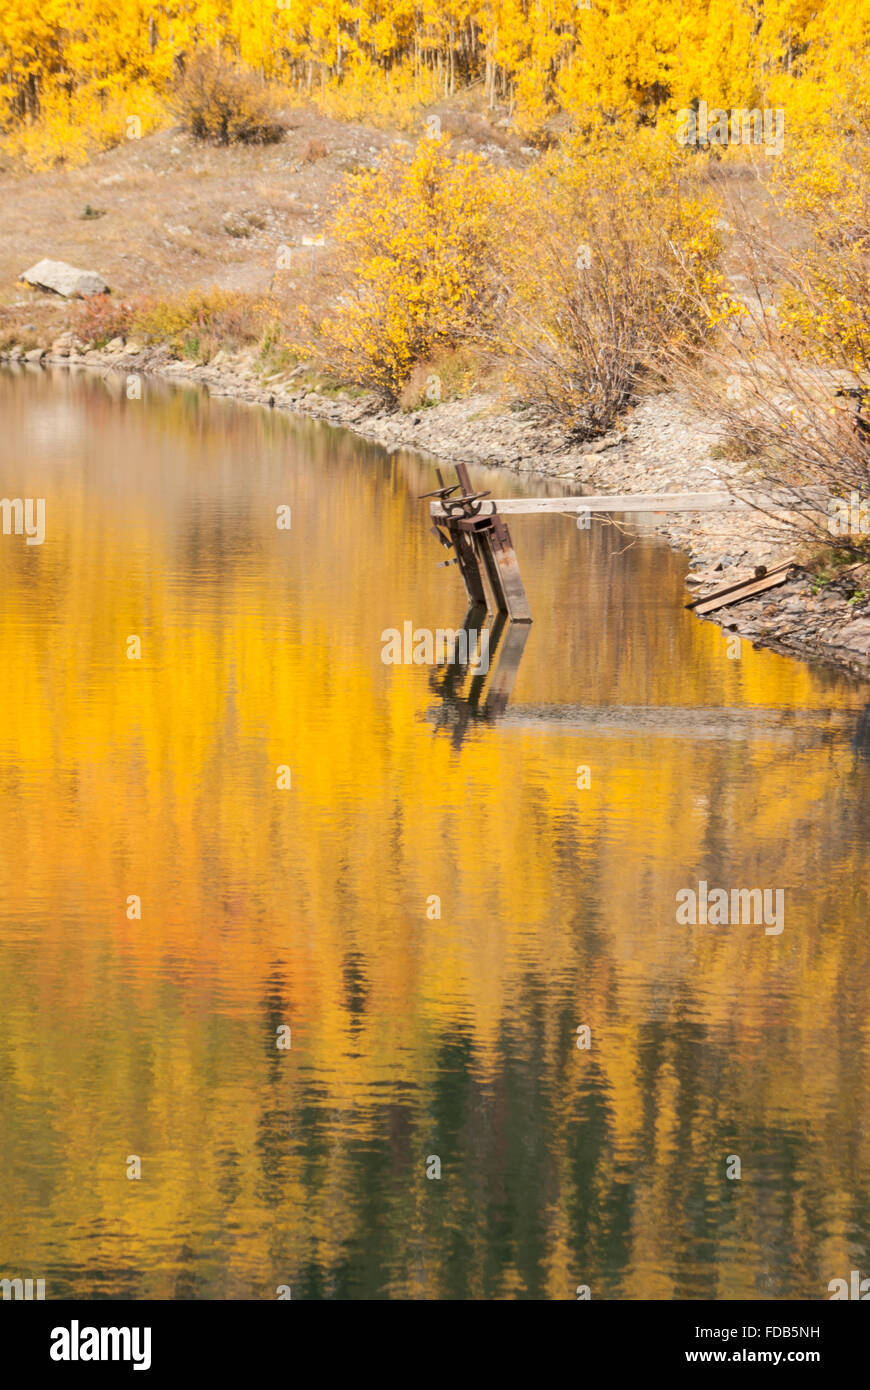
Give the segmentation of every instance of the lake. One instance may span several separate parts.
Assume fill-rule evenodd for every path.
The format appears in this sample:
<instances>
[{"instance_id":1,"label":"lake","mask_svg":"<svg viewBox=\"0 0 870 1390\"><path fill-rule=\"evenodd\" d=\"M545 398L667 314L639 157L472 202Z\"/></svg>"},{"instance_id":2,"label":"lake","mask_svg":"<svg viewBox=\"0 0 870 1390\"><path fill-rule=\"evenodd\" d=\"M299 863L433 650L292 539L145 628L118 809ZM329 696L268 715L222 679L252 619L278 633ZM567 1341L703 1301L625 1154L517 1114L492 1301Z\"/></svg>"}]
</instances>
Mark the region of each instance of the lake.
<instances>
[{"instance_id":1,"label":"lake","mask_svg":"<svg viewBox=\"0 0 870 1390\"><path fill-rule=\"evenodd\" d=\"M0 534L2 717L0 721L0 1275L45 1277L48 1298L319 1299L577 1299L714 1299L827 1298L831 1279L870 1274L870 954L866 884L870 815L869 691L858 682L753 648L684 611L686 560L655 537L555 515L510 518L535 623L490 634L490 670L384 662L385 630L460 628L466 606L459 575L433 537L423 493L437 485L433 461L300 419L145 380L141 400L127 400L122 379L54 369L0 373L0 485L5 498L45 498L45 542ZM677 894L713 888L783 890L783 923L677 921ZM505 495L554 491L553 485L472 468L473 485Z\"/></svg>"}]
</instances>

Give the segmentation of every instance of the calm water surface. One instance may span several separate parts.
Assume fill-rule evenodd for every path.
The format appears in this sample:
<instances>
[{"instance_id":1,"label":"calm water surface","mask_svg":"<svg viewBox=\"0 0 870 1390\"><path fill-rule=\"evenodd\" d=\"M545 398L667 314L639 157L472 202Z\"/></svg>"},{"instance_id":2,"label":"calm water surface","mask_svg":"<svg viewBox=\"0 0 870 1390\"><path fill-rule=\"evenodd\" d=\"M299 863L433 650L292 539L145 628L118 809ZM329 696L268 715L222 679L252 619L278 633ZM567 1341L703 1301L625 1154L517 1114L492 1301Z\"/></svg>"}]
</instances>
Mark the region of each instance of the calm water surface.
<instances>
[{"instance_id":1,"label":"calm water surface","mask_svg":"<svg viewBox=\"0 0 870 1390\"><path fill-rule=\"evenodd\" d=\"M126 401L121 381L9 371L0 377L0 484L4 496L46 497L46 543L0 535L0 1017L0 1275L46 1277L49 1297L267 1298L288 1284L294 1298L574 1298L581 1283L597 1298L826 1298L829 1280L870 1271L870 976L866 855L870 826L870 760L864 687L747 646L731 660L723 632L684 613L683 562L650 534L638 541L558 515L511 519L535 621L528 634L502 633L487 677L381 661L384 628L460 626L466 608L456 567L445 569L418 495L436 484L431 463L317 425L146 383L142 401ZM675 893L703 879L712 885L784 889L785 929L677 925ZM473 469L473 481L503 494L543 489ZM292 530L276 529L279 505L292 507ZM741 1157L741 1180L725 1178L729 1154ZM127 659L128 637L141 638L141 659Z\"/></svg>"}]
</instances>

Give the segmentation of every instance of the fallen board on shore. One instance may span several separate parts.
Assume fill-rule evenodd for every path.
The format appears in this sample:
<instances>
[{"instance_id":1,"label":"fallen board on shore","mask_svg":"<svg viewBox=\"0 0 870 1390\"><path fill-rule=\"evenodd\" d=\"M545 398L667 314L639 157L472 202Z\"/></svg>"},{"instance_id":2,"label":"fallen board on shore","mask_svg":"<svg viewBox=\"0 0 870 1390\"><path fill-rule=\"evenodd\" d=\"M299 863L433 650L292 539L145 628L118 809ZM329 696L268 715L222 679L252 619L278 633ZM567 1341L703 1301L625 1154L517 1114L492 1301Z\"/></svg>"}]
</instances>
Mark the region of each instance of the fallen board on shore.
<instances>
[{"instance_id":1,"label":"fallen board on shore","mask_svg":"<svg viewBox=\"0 0 870 1390\"><path fill-rule=\"evenodd\" d=\"M781 571L776 572L757 580L749 580L724 596L720 595L712 595L694 605L695 616L701 616L757 595L785 583L790 576L790 566Z\"/></svg>"},{"instance_id":2,"label":"fallen board on shore","mask_svg":"<svg viewBox=\"0 0 870 1390\"><path fill-rule=\"evenodd\" d=\"M736 602L782 584L789 578L796 565L795 560L789 560L754 575L709 592L686 603L685 607L694 610L699 616Z\"/></svg>"}]
</instances>

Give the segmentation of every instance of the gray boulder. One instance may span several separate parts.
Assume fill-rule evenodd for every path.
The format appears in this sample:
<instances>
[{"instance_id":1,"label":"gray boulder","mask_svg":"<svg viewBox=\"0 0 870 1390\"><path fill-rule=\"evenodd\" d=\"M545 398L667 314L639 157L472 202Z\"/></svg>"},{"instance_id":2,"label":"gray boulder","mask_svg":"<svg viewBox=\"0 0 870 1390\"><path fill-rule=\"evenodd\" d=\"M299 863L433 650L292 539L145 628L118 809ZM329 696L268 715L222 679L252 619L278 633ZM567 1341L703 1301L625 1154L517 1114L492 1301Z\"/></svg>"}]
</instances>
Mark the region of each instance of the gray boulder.
<instances>
[{"instance_id":1,"label":"gray boulder","mask_svg":"<svg viewBox=\"0 0 870 1390\"><path fill-rule=\"evenodd\" d=\"M866 653L870 648L870 620L864 619L858 619L844 626L837 635L839 643L852 650Z\"/></svg>"},{"instance_id":2,"label":"gray boulder","mask_svg":"<svg viewBox=\"0 0 870 1390\"><path fill-rule=\"evenodd\" d=\"M33 287L52 292L65 297L72 297L78 295L86 297L109 292L109 285L95 272L78 269L64 262L43 259L22 274L20 278Z\"/></svg>"}]
</instances>

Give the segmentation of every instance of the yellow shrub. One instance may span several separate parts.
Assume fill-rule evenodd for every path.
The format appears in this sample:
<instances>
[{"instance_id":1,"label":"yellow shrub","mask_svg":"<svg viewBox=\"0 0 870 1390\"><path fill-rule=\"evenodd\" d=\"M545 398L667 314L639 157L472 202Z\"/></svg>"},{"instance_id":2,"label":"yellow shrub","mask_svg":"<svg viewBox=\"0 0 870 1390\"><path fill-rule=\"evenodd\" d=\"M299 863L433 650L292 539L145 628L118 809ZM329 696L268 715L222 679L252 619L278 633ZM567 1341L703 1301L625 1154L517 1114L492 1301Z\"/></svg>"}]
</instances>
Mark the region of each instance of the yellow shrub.
<instances>
[{"instance_id":1,"label":"yellow shrub","mask_svg":"<svg viewBox=\"0 0 870 1390\"><path fill-rule=\"evenodd\" d=\"M416 362L429 358L436 349L452 347L485 323L489 308L488 268L491 263L494 231L491 219L492 179L479 159L464 154L451 159L445 139L421 141L409 162L393 151L380 170L351 177L346 198L326 234L336 248L336 301L322 323L313 351L345 380L373 388L391 399L399 394Z\"/></svg>"},{"instance_id":2,"label":"yellow shrub","mask_svg":"<svg viewBox=\"0 0 870 1390\"><path fill-rule=\"evenodd\" d=\"M486 369L479 354L471 346L457 349L452 348L439 350L427 361L418 363L413 369L399 397L399 405L403 410L414 411L466 396L485 377Z\"/></svg>"},{"instance_id":3,"label":"yellow shrub","mask_svg":"<svg viewBox=\"0 0 870 1390\"><path fill-rule=\"evenodd\" d=\"M0 140L0 148L11 161L38 172L63 164L75 167L84 165L97 153L166 125L168 114L165 105L146 83L137 83L124 90L106 91L104 84L88 84L69 93L51 83L42 90L38 115L10 126Z\"/></svg>"},{"instance_id":4,"label":"yellow shrub","mask_svg":"<svg viewBox=\"0 0 870 1390\"><path fill-rule=\"evenodd\" d=\"M740 274L739 315L706 346L686 380L703 406L724 422L736 456L750 461L754 483L786 488L820 484L835 497L870 494L870 437L867 430L867 404L870 397L870 145L864 107L829 101L824 105L813 102L800 112L787 133L784 153L771 185L777 206L791 214L772 223L766 214L742 208L731 257ZM792 545L806 542L831 544L826 515L800 509L776 517L777 532ZM838 549L861 553L865 542L842 532L834 543Z\"/></svg>"}]
</instances>

